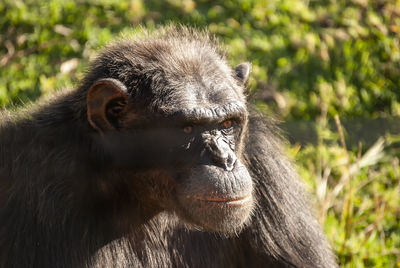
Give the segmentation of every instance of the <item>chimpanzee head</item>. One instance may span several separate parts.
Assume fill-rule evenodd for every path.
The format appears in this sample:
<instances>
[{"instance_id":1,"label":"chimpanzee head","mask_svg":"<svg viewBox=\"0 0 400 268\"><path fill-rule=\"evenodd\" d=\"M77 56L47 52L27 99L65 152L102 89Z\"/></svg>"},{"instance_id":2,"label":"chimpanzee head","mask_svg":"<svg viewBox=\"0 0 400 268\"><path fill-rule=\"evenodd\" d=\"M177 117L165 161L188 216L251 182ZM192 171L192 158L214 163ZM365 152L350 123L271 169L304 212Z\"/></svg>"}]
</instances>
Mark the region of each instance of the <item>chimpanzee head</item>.
<instances>
[{"instance_id":1,"label":"chimpanzee head","mask_svg":"<svg viewBox=\"0 0 400 268\"><path fill-rule=\"evenodd\" d=\"M101 141L105 152L111 158L110 163L118 169L128 170L134 180L142 181L142 188L135 191L152 192L155 197L149 198L161 208L175 213L185 222L197 227L213 231L232 232L243 226L249 216L253 205L252 190L252 181L242 157L243 139L246 134L247 117L246 102L243 90L248 79L251 67L250 63L243 63L231 70L215 41L206 34L183 29L172 29L154 36L124 41L108 47L95 61L86 80L88 90L87 97L87 115L88 121ZM141 198L144 207L147 200ZM158 171L159 177L153 175Z\"/></svg>"}]
</instances>

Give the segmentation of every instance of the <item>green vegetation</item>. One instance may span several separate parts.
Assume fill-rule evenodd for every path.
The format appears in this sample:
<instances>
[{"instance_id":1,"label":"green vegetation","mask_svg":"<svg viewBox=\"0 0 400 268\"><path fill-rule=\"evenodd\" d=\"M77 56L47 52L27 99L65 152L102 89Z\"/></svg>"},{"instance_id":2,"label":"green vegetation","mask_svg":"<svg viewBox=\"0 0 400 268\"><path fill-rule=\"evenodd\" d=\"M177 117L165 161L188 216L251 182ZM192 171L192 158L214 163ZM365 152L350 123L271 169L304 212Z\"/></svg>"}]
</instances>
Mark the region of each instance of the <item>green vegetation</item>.
<instances>
[{"instance_id":1,"label":"green vegetation","mask_svg":"<svg viewBox=\"0 0 400 268\"><path fill-rule=\"evenodd\" d=\"M363 144L346 146L347 134L338 119L352 119L360 117L375 118L380 117L391 118L400 116L400 0L392 0L166 0L133 0L129 1L109 0L2 0L0 4L0 97L0 105L6 107L17 106L45 95L56 89L73 86L82 75L89 61L95 54L96 50L120 34L128 33L140 24L150 28L172 21L201 28L207 27L223 41L229 53L232 66L244 60L253 62L253 73L249 93L256 104L264 113L275 114L285 121L311 120L316 122L317 144L291 145L289 152L297 162L299 171L314 195L319 217L337 254L342 267L400 267L400 136L386 135L371 146ZM336 122L336 128L329 127L328 122Z\"/></svg>"}]
</instances>

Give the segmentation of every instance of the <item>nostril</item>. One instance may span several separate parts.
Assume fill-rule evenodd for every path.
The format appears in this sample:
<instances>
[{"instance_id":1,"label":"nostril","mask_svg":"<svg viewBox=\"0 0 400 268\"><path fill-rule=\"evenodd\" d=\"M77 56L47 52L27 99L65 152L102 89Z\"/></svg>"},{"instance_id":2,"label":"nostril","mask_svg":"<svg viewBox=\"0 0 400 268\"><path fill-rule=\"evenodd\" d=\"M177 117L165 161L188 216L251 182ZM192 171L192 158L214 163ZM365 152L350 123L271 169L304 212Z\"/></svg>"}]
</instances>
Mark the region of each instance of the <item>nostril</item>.
<instances>
[{"instance_id":1,"label":"nostril","mask_svg":"<svg viewBox=\"0 0 400 268\"><path fill-rule=\"evenodd\" d=\"M227 158L229 158L229 154L228 153L225 153L221 154L216 154L212 157L212 161L215 163L221 164L225 164L229 159Z\"/></svg>"},{"instance_id":2,"label":"nostril","mask_svg":"<svg viewBox=\"0 0 400 268\"><path fill-rule=\"evenodd\" d=\"M233 169L236 162L236 157L232 156L234 157L230 156L225 162L225 168L227 171L231 171Z\"/></svg>"}]
</instances>

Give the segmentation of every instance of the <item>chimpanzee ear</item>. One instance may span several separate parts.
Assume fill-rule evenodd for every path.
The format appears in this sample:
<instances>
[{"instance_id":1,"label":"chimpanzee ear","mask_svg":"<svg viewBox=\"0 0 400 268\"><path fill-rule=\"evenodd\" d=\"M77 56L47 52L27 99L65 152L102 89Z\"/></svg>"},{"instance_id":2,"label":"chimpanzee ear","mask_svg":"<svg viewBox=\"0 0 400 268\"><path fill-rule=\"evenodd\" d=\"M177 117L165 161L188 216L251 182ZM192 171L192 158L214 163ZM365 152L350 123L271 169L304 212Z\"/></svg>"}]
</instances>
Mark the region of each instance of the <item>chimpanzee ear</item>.
<instances>
[{"instance_id":1,"label":"chimpanzee ear","mask_svg":"<svg viewBox=\"0 0 400 268\"><path fill-rule=\"evenodd\" d=\"M112 130L116 129L116 123L123 113L128 102L128 96L126 87L119 81L114 79L100 79L91 86L87 95L87 114L90 125L97 130L104 131Z\"/></svg>"},{"instance_id":2,"label":"chimpanzee ear","mask_svg":"<svg viewBox=\"0 0 400 268\"><path fill-rule=\"evenodd\" d=\"M249 78L250 73L252 68L251 65L252 64L248 62L244 62L235 67L236 78L244 84L246 84Z\"/></svg>"}]
</instances>

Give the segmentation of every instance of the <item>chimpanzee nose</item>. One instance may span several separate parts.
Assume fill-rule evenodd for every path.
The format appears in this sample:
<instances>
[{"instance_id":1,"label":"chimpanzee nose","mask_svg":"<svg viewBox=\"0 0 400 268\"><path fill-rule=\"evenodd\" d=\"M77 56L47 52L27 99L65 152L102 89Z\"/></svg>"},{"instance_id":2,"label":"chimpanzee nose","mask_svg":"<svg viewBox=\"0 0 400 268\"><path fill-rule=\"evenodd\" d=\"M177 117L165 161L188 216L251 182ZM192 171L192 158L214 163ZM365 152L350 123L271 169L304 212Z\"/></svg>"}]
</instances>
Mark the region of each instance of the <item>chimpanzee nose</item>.
<instances>
[{"instance_id":1,"label":"chimpanzee nose","mask_svg":"<svg viewBox=\"0 0 400 268\"><path fill-rule=\"evenodd\" d=\"M233 168L236 161L236 157L234 153L231 149L227 142L221 137L212 137L208 142L206 147L207 147L210 154L212 160L214 164L220 165L226 169L227 171L231 171Z\"/></svg>"}]
</instances>

